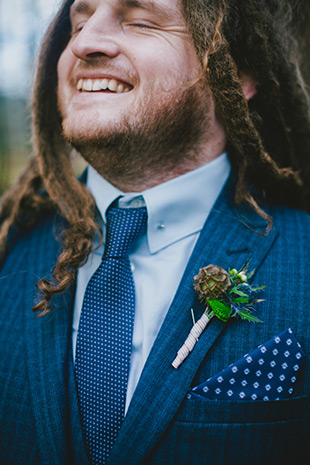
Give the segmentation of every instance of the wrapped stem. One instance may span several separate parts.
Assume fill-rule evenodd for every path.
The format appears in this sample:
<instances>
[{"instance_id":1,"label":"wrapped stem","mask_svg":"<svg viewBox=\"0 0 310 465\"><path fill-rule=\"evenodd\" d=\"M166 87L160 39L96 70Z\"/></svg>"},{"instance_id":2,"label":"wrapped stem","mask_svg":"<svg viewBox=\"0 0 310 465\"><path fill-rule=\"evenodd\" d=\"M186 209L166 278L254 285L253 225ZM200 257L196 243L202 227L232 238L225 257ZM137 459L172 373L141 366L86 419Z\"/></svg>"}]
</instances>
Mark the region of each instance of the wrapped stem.
<instances>
[{"instance_id":1,"label":"wrapped stem","mask_svg":"<svg viewBox=\"0 0 310 465\"><path fill-rule=\"evenodd\" d=\"M190 332L186 340L183 345L177 353L176 359L172 362L172 366L176 369L180 366L194 348L197 341L199 337L202 333L213 316L208 316L205 311L201 318L195 323Z\"/></svg>"}]
</instances>

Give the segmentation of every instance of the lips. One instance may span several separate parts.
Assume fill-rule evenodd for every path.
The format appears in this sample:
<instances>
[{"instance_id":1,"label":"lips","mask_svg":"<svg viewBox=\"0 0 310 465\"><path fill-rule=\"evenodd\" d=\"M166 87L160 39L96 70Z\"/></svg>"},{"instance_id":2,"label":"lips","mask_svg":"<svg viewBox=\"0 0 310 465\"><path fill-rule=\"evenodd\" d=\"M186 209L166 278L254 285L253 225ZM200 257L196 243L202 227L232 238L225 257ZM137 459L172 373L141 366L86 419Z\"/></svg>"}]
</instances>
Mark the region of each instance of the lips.
<instances>
[{"instance_id":1,"label":"lips","mask_svg":"<svg viewBox=\"0 0 310 465\"><path fill-rule=\"evenodd\" d=\"M115 93L124 93L129 92L133 87L129 84L114 78L111 79L107 78L103 78L101 79L97 78L93 79L89 78L83 79L85 78L80 78L77 83L77 89L81 92L96 92L109 91Z\"/></svg>"}]
</instances>

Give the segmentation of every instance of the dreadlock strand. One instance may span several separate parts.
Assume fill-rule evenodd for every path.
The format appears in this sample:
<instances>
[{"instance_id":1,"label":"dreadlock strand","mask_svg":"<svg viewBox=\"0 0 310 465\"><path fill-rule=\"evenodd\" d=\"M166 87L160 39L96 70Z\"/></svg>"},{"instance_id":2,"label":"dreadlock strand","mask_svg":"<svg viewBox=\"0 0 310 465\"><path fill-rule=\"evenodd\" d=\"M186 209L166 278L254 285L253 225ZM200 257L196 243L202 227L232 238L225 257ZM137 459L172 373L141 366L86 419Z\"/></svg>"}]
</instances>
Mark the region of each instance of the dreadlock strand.
<instances>
[{"instance_id":1,"label":"dreadlock strand","mask_svg":"<svg viewBox=\"0 0 310 465\"><path fill-rule=\"evenodd\" d=\"M258 213L260 217L261 217L267 222L267 226L264 234L263 235L267 236L271 229L273 224L272 219L260 206L253 196L249 193L245 193L244 196L246 202L252 207L254 211Z\"/></svg>"},{"instance_id":2,"label":"dreadlock strand","mask_svg":"<svg viewBox=\"0 0 310 465\"><path fill-rule=\"evenodd\" d=\"M212 91L216 106L218 116L224 125L228 138L239 153L243 155L243 161L247 164L252 164L260 159L262 163L272 170L273 175L279 179L283 178L292 177L296 183L300 183L299 178L293 170L286 168L280 168L274 160L266 153L260 136L252 121L247 102L244 96L241 83L238 74L237 68L230 54L228 47L223 47L220 51L210 57L208 72L208 80Z\"/></svg>"},{"instance_id":3,"label":"dreadlock strand","mask_svg":"<svg viewBox=\"0 0 310 465\"><path fill-rule=\"evenodd\" d=\"M41 279L38 284L38 288L42 294L42 299L33 309L34 312L39 312L39 316L45 315L51 308L50 302L53 296L65 292L73 283L75 279L77 270L86 260L92 248L95 234L100 230L95 220L95 203L93 198L85 186L78 182L74 175L69 159L66 153L59 151L57 153L49 151L48 153L41 151L38 155L40 163L40 169L43 180L50 198L58 205L63 216L67 221L69 225L63 234L63 250L59 257L53 272L51 280ZM61 169L59 173L54 167L56 162Z\"/></svg>"},{"instance_id":4,"label":"dreadlock strand","mask_svg":"<svg viewBox=\"0 0 310 465\"><path fill-rule=\"evenodd\" d=\"M260 31L257 25L257 19L255 16L252 20L253 28L251 38L252 51L258 58L254 63L253 72L259 84L259 90L265 94L265 101L273 102L275 112L274 119L276 121L281 132L282 143L285 144L287 155L287 163L291 164L293 157L294 150L292 136L289 119L290 115L286 113L283 104L283 83L281 79L280 67L287 67L288 63L285 61L279 65L273 55L275 50L277 50L277 55L284 55L286 50L279 50L280 45L276 39L272 40L265 34ZM268 13L267 17L270 24L273 20ZM266 57L263 64L258 57Z\"/></svg>"},{"instance_id":5,"label":"dreadlock strand","mask_svg":"<svg viewBox=\"0 0 310 465\"><path fill-rule=\"evenodd\" d=\"M54 268L51 280L42 279L37 283L41 296L41 301L32 309L41 316L49 312L51 308L50 304L52 297L67 290L74 282L77 270L87 259L91 250L96 234L102 235L100 229L95 220L95 201L86 187L76 179L70 160L69 151L62 136L61 120L57 106L57 100L55 96L57 92L57 79L56 68L60 50L56 56L51 45L51 36L58 40L59 35L64 34L63 29L57 35L52 27L46 35L41 52L33 98L33 131L34 145L41 177L48 195L67 222L67 226L63 233L62 240L63 249ZM68 11L64 6L59 15L62 19L60 23L68 20ZM51 53L54 64L53 70L49 70L50 63L48 58ZM64 45L68 39L68 34L66 33L63 40ZM49 89L54 89L53 94Z\"/></svg>"},{"instance_id":6,"label":"dreadlock strand","mask_svg":"<svg viewBox=\"0 0 310 465\"><path fill-rule=\"evenodd\" d=\"M305 147L309 147L310 128L309 123L309 99L301 75L298 62L298 44L291 32L292 26L292 6L287 2L270 1L264 2L253 0L242 3L232 0L230 4L230 13L225 17L223 28L225 37L230 45L232 56L239 69L249 70L256 77L258 84L258 93L250 104L251 116L262 138L266 150L280 166L289 166L298 170L304 179L309 179L309 168L305 170L309 165L305 158ZM304 193L306 189L308 182L303 185ZM260 115L257 121L258 111Z\"/></svg>"},{"instance_id":7,"label":"dreadlock strand","mask_svg":"<svg viewBox=\"0 0 310 465\"><path fill-rule=\"evenodd\" d=\"M0 232L0 262L2 262L5 254L7 237L12 226L15 225L21 228L30 228L34 223L34 219L41 211L51 209L52 205L50 199L38 194L42 188L42 180L39 173L37 159L34 157L30 157L28 164L18 179L15 185L1 198L0 219L1 223Z\"/></svg>"}]
</instances>

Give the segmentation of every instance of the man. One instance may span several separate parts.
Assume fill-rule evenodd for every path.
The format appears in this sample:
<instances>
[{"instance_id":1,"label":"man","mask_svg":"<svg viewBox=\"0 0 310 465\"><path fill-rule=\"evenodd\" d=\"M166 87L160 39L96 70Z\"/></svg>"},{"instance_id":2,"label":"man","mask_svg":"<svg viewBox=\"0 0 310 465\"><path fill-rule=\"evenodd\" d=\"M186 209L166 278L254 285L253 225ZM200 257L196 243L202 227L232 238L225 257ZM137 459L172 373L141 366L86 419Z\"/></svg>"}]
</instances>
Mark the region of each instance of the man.
<instances>
[{"instance_id":1,"label":"man","mask_svg":"<svg viewBox=\"0 0 310 465\"><path fill-rule=\"evenodd\" d=\"M287 30L288 6L276 1L85 0L66 0L48 31L41 50L33 100L34 156L15 187L2 200L1 339L1 463L20 464L236 464L306 463L309 456L306 440L309 434L309 232L309 216L301 210L309 209L309 116L307 99L295 60L295 45ZM261 321L254 324L237 318L212 318L179 368L171 366L193 325L203 315L206 305L198 299L193 286L194 277L206 266L213 264L228 285L220 293L222 305L235 282L239 299L233 302L238 314L252 285L267 286L255 306L255 314ZM80 181L74 177L68 153L73 146L90 165ZM282 341L297 348L293 365L278 359L279 350L266 344L269 339L276 345ZM245 390L236 391L238 360L248 353L241 383ZM218 384L215 399L208 397L208 379ZM234 373L224 384L222 373L226 368ZM118 242L130 242L125 252L118 252ZM246 263L255 275L246 284ZM258 346L261 354L269 352L253 361L252 352ZM293 349L289 346L282 355L291 360ZM286 396L282 397L283 382L290 382ZM252 369L253 381L246 378Z\"/></svg>"}]
</instances>

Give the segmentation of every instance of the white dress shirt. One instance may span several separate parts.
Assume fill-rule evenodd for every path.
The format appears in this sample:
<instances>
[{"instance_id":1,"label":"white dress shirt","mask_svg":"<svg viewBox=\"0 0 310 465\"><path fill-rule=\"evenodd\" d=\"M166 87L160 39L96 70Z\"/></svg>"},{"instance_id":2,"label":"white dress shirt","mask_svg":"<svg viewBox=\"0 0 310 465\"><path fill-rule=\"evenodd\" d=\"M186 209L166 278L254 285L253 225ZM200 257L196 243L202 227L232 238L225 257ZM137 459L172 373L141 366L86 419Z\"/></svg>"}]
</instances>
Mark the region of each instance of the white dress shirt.
<instances>
[{"instance_id":1,"label":"white dress shirt","mask_svg":"<svg viewBox=\"0 0 310 465\"><path fill-rule=\"evenodd\" d=\"M88 166L87 186L94 197L101 216L103 232L105 236L106 212L111 203L121 196L119 207L135 207L146 206L148 214L147 232L137 243L130 256L136 291L136 305L131 360L127 393L126 412L146 361L159 330L173 299L200 232L230 172L230 165L226 152L211 162L197 169L140 193L125 194L101 177L92 167ZM85 289L90 278L100 264L104 248L104 243L100 248L90 255L88 260L78 271L73 320L73 355L75 359L76 340Z\"/></svg>"}]
</instances>

